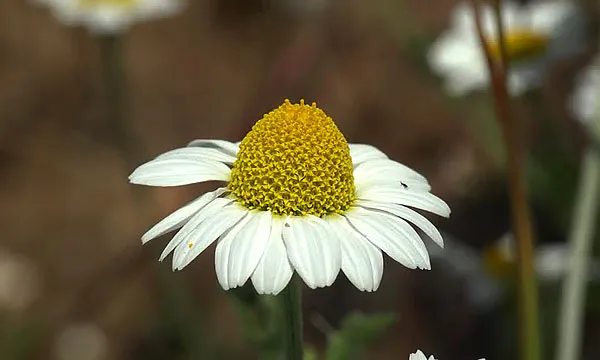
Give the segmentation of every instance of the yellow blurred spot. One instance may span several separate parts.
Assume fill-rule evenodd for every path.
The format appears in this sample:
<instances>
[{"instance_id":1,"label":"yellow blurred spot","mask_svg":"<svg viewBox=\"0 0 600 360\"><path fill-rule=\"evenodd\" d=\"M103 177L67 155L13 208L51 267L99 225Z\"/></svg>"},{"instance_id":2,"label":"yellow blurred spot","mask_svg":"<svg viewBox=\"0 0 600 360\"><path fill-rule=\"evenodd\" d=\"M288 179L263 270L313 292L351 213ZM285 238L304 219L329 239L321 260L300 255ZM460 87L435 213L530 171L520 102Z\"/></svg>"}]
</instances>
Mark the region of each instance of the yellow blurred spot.
<instances>
[{"instance_id":1,"label":"yellow blurred spot","mask_svg":"<svg viewBox=\"0 0 600 360\"><path fill-rule=\"evenodd\" d=\"M78 0L79 7L86 8L103 5L118 7L129 8L134 6L139 0Z\"/></svg>"},{"instance_id":2,"label":"yellow blurred spot","mask_svg":"<svg viewBox=\"0 0 600 360\"><path fill-rule=\"evenodd\" d=\"M511 62L518 62L533 59L541 55L546 51L548 43L548 37L544 35L532 32L531 30L515 30L505 35L505 46L508 59ZM500 62L501 55L499 43L497 39L488 42L488 50L493 58Z\"/></svg>"},{"instance_id":3,"label":"yellow blurred spot","mask_svg":"<svg viewBox=\"0 0 600 360\"><path fill-rule=\"evenodd\" d=\"M511 234L507 234L500 239L484 249L482 257L483 257L483 265L486 272L492 276L498 278L505 278L512 275L515 270L515 251L514 240Z\"/></svg>"}]
</instances>

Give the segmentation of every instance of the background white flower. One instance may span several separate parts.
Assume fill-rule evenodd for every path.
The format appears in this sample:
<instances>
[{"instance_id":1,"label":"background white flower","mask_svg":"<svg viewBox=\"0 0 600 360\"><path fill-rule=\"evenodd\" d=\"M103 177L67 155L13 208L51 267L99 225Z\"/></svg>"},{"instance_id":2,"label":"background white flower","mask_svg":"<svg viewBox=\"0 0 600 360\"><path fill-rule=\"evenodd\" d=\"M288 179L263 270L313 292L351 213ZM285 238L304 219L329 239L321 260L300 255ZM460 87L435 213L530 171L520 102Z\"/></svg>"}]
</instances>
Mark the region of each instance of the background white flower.
<instances>
[{"instance_id":1,"label":"background white flower","mask_svg":"<svg viewBox=\"0 0 600 360\"><path fill-rule=\"evenodd\" d=\"M510 1L504 1L503 6L503 19L505 28L507 52L511 62L511 69L508 76L510 94L517 95L539 84L545 70L550 63L578 52L585 48L584 34L586 26L580 11L568 2L534 2L526 7ZM451 16L450 28L435 41L428 54L428 61L434 72L444 78L446 90L453 96L459 96L475 90L487 87L489 83L489 76L484 54L476 30L472 8L470 2L463 2L456 6ZM482 7L482 24L492 52L498 54L497 33L492 8L488 5Z\"/></svg>"},{"instance_id":2,"label":"background white flower","mask_svg":"<svg viewBox=\"0 0 600 360\"><path fill-rule=\"evenodd\" d=\"M410 360L437 360L431 355L428 359L427 356L420 350L418 350L414 353L410 354L409 359Z\"/></svg>"},{"instance_id":3,"label":"background white flower","mask_svg":"<svg viewBox=\"0 0 600 360\"><path fill-rule=\"evenodd\" d=\"M562 280L566 275L570 267L569 263L570 259L570 248L568 243L545 243L536 245L534 250L533 261L534 269L539 282L543 284ZM487 249L485 254L491 262L495 262L496 272L501 276L503 272L507 272L514 271L517 259L517 245L513 234L510 232L502 236L497 242ZM596 282L600 279L600 264L596 258L592 258L590 262L587 276L588 280Z\"/></svg>"},{"instance_id":4,"label":"background white flower","mask_svg":"<svg viewBox=\"0 0 600 360\"><path fill-rule=\"evenodd\" d=\"M87 27L92 33L101 34L107 34L120 33L125 31L133 24L140 21L148 20L171 16L181 11L184 4L184 0L34 0L49 7L57 19L63 24L75 26L81 25Z\"/></svg>"},{"instance_id":5,"label":"background white flower","mask_svg":"<svg viewBox=\"0 0 600 360\"><path fill-rule=\"evenodd\" d=\"M571 103L572 110L578 120L585 124L589 124L594 116L598 116L600 109L600 56L598 56L583 72L579 74L576 80L575 88Z\"/></svg>"},{"instance_id":6,"label":"background white flower","mask_svg":"<svg viewBox=\"0 0 600 360\"><path fill-rule=\"evenodd\" d=\"M433 355L429 356L429 358L420 350L418 350L414 353L410 354L409 359L410 360L437 360ZM484 360L486 359L482 358L478 360Z\"/></svg>"}]
</instances>

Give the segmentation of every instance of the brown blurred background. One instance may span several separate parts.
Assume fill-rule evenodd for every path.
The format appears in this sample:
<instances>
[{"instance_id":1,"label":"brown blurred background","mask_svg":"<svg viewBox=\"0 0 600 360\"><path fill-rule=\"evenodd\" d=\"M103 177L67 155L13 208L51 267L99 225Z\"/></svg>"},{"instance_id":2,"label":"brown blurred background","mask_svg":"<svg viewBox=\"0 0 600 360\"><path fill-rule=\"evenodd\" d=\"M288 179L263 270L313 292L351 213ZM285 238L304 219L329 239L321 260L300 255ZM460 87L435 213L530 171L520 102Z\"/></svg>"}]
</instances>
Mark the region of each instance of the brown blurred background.
<instances>
[{"instance_id":1,"label":"brown blurred background","mask_svg":"<svg viewBox=\"0 0 600 360\"><path fill-rule=\"evenodd\" d=\"M0 13L0 359L112 360L131 359L254 359L257 355L245 338L231 299L216 283L211 249L182 272L171 273L169 264L156 261L165 241L159 238L143 248L139 239L144 230L213 184L178 188L146 188L130 186L126 176L140 163L198 137L239 140L259 117L286 99L315 101L335 120L350 142L370 143L429 177L435 193L449 202L454 212L450 220L433 219L442 230L478 253L509 230L501 148L487 95L472 95L468 101L448 99L424 62L427 45L443 30L454 1L338 0L192 0L180 16L139 24L123 37L126 80L128 123L123 130L108 121L102 82L100 42L84 29L61 26L48 11L24 0L1 0ZM305 292L305 341L322 350L326 331L316 317L335 328L350 311L395 312L399 321L363 355L364 359L405 359L418 347L443 359L504 358L497 349L514 346L514 327L499 319L514 318L511 308L500 304L483 310L471 304L462 279L440 270L420 274L388 261L380 291L370 294L357 292L342 275L332 288ZM547 188L532 190L539 241L564 241L583 134L564 109L573 73L586 62L586 56L561 65L549 76L544 90L529 103L517 107L530 146L539 150L541 162L559 158L545 175L553 181ZM600 336L597 315L589 315L586 336ZM125 132L129 143L126 151L116 139ZM552 171L567 174L555 184ZM585 349L598 359L598 346ZM553 113L545 126L539 119Z\"/></svg>"}]
</instances>

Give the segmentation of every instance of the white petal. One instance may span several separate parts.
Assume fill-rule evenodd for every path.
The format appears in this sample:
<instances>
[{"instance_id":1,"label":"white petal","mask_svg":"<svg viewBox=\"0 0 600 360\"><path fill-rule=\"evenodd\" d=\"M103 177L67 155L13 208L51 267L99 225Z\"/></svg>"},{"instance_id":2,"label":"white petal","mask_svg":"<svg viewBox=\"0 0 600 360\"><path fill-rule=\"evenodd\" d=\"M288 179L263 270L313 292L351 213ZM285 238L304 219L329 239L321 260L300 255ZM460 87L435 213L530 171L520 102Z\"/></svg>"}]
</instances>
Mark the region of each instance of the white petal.
<instances>
[{"instance_id":1,"label":"white petal","mask_svg":"<svg viewBox=\"0 0 600 360\"><path fill-rule=\"evenodd\" d=\"M350 153L354 167L366 161L378 159L387 159L388 157L381 151L375 147L365 144L349 144Z\"/></svg>"},{"instance_id":2,"label":"white petal","mask_svg":"<svg viewBox=\"0 0 600 360\"><path fill-rule=\"evenodd\" d=\"M227 188L220 188L214 191L206 193L172 213L148 230L142 237L142 243L145 243L155 238L181 227L197 212L207 204L227 191Z\"/></svg>"},{"instance_id":3,"label":"white petal","mask_svg":"<svg viewBox=\"0 0 600 360\"><path fill-rule=\"evenodd\" d=\"M231 156L236 157L239 150L239 145L236 143L232 143L228 141L222 140L215 140L199 139L191 142L186 146L191 147L197 147L212 148L217 149Z\"/></svg>"},{"instance_id":4,"label":"white petal","mask_svg":"<svg viewBox=\"0 0 600 360\"><path fill-rule=\"evenodd\" d=\"M167 245L160 256L159 261L163 261L166 257L196 229L198 225L206 219L216 213L225 206L231 203L234 200L222 198L215 198L207 204L192 217L188 221L179 232L178 231Z\"/></svg>"},{"instance_id":5,"label":"white petal","mask_svg":"<svg viewBox=\"0 0 600 360\"><path fill-rule=\"evenodd\" d=\"M483 88L487 88L488 84L490 81L489 74L484 61L480 61L482 56L480 56L469 64L467 69L462 69L459 71L453 71L448 73L446 82L444 83L446 91L448 91L451 96L462 96L470 92L479 90Z\"/></svg>"},{"instance_id":6,"label":"white petal","mask_svg":"<svg viewBox=\"0 0 600 360\"><path fill-rule=\"evenodd\" d=\"M315 288L329 286L335 281L341 267L341 251L339 241L326 222L318 217L310 215L304 216L289 216L284 220L283 233L283 237L289 259L292 264L300 276L310 288Z\"/></svg>"},{"instance_id":7,"label":"white petal","mask_svg":"<svg viewBox=\"0 0 600 360\"><path fill-rule=\"evenodd\" d=\"M417 350L416 352L409 355L409 360L428 360L426 355L420 350ZM429 360L436 360L433 356L432 354L429 358Z\"/></svg>"},{"instance_id":8,"label":"white petal","mask_svg":"<svg viewBox=\"0 0 600 360\"><path fill-rule=\"evenodd\" d=\"M276 295L286 287L290 280L293 274L293 270L288 258L287 253L282 236L283 219L280 217L274 217L272 223L271 232L265 252L251 278L256 291L260 294L269 294Z\"/></svg>"},{"instance_id":9,"label":"white petal","mask_svg":"<svg viewBox=\"0 0 600 360\"><path fill-rule=\"evenodd\" d=\"M413 191L409 190L385 187L369 187L371 188L361 189L357 193L357 197L362 200L367 200L384 203L392 203L409 206L419 209L425 210L444 217L449 217L451 211L448 205L443 200L428 192L420 191Z\"/></svg>"},{"instance_id":10,"label":"white petal","mask_svg":"<svg viewBox=\"0 0 600 360\"><path fill-rule=\"evenodd\" d=\"M200 162L207 161L223 162L223 163L231 165L236 160L235 156L232 156L227 153L222 151L218 148L190 147L182 148L172 150L158 156L157 159L166 159L173 158L196 161Z\"/></svg>"},{"instance_id":11,"label":"white petal","mask_svg":"<svg viewBox=\"0 0 600 360\"><path fill-rule=\"evenodd\" d=\"M388 183L392 184L396 182L399 187L403 184L409 189L429 191L431 188L425 177L412 169L400 163L386 159L378 159L365 162L357 166L354 170L355 185L358 187L367 187L375 184Z\"/></svg>"},{"instance_id":12,"label":"white petal","mask_svg":"<svg viewBox=\"0 0 600 360\"><path fill-rule=\"evenodd\" d=\"M344 215L354 227L372 243L383 251L396 261L411 269L417 268L430 269L429 256L424 244L418 235L409 224L399 219L380 213L375 213L359 208L355 208L345 213Z\"/></svg>"},{"instance_id":13,"label":"white petal","mask_svg":"<svg viewBox=\"0 0 600 360\"><path fill-rule=\"evenodd\" d=\"M415 180L419 180L426 183L427 179L422 175L413 169L405 165L390 159L373 159L362 164L355 169L355 172L371 172L375 174L379 172L393 172L406 178Z\"/></svg>"},{"instance_id":14,"label":"white petal","mask_svg":"<svg viewBox=\"0 0 600 360\"><path fill-rule=\"evenodd\" d=\"M535 32L552 36L554 31L566 20L573 15L580 15L575 12L578 10L573 4L566 2L550 2L548 3L541 3L533 5L530 14L531 26ZM579 18L578 21L585 21L585 18Z\"/></svg>"},{"instance_id":15,"label":"white petal","mask_svg":"<svg viewBox=\"0 0 600 360\"><path fill-rule=\"evenodd\" d=\"M404 247L409 255L414 258L417 268L430 270L431 268L429 254L425 245L422 239L412 226L403 219L385 214L380 212L372 211L364 209L360 209L360 212L363 212L364 216L369 216L380 221L383 227L387 223L399 236L394 240Z\"/></svg>"},{"instance_id":16,"label":"white petal","mask_svg":"<svg viewBox=\"0 0 600 360\"><path fill-rule=\"evenodd\" d=\"M594 117L599 104L600 104L600 89L596 84L600 84L600 57L596 57L595 60L576 77L574 93L572 97L570 107L575 114L577 119L586 125L589 125Z\"/></svg>"},{"instance_id":17,"label":"white petal","mask_svg":"<svg viewBox=\"0 0 600 360\"><path fill-rule=\"evenodd\" d=\"M470 64L477 60L481 52L478 38L468 39L453 32L448 32L441 35L433 44L427 54L427 60L435 72L442 76L446 76L448 72L452 72L463 71L468 72Z\"/></svg>"},{"instance_id":18,"label":"white petal","mask_svg":"<svg viewBox=\"0 0 600 360\"><path fill-rule=\"evenodd\" d=\"M342 258L341 269L350 281L357 288L362 291L374 291L378 289L383 273L383 256L380 249L372 244L361 234L352 227L343 216L337 215L331 215L326 218L327 221L331 221L331 226L339 235L342 252Z\"/></svg>"},{"instance_id":19,"label":"white petal","mask_svg":"<svg viewBox=\"0 0 600 360\"><path fill-rule=\"evenodd\" d=\"M454 27L460 28L464 30L468 30L472 31L475 24L474 23L473 10L471 5L467 2L459 2L453 9L451 13L451 25L454 29Z\"/></svg>"},{"instance_id":20,"label":"white petal","mask_svg":"<svg viewBox=\"0 0 600 360\"><path fill-rule=\"evenodd\" d=\"M225 207L215 209L212 214L199 224L187 238L179 244L175 250L173 258L173 270L181 270L197 257L203 251L221 236L233 227L245 216L248 214L248 210L234 203Z\"/></svg>"},{"instance_id":21,"label":"white petal","mask_svg":"<svg viewBox=\"0 0 600 360\"><path fill-rule=\"evenodd\" d=\"M239 234L245 231L245 226L251 218L250 216L246 216L241 220L228 232L220 239L217 245L215 253L215 270L218 282L225 291L233 287L229 285L229 269L230 253L232 245Z\"/></svg>"},{"instance_id":22,"label":"white petal","mask_svg":"<svg viewBox=\"0 0 600 360\"><path fill-rule=\"evenodd\" d=\"M578 54L585 52L592 47L589 40L590 18L582 8L565 2L563 5L571 8L559 9L555 11L564 13L549 16L547 15L543 16L535 11L532 17L533 27L537 29L541 26L549 27L545 31L550 40L546 50L546 58L552 62L560 61ZM540 17L537 20L536 15Z\"/></svg>"},{"instance_id":23,"label":"white petal","mask_svg":"<svg viewBox=\"0 0 600 360\"><path fill-rule=\"evenodd\" d=\"M130 183L153 186L177 186L208 181L228 181L230 176L231 171L229 167L221 162L211 161L199 161L170 158L165 159L155 159L138 167L129 177Z\"/></svg>"},{"instance_id":24,"label":"white petal","mask_svg":"<svg viewBox=\"0 0 600 360\"><path fill-rule=\"evenodd\" d=\"M244 285L255 270L264 253L270 237L272 216L270 212L266 211L255 210L248 213L249 221L243 225L243 230L239 232L235 238L231 240L231 245L228 245L229 249L228 255L227 284L228 288L233 288ZM226 286L222 287L227 290Z\"/></svg>"},{"instance_id":25,"label":"white petal","mask_svg":"<svg viewBox=\"0 0 600 360\"><path fill-rule=\"evenodd\" d=\"M375 202L359 200L356 205L364 208L380 210L394 215L398 217L403 218L411 222L419 228L437 244L443 248L444 246L443 238L438 230L428 219L411 209L401 205L386 203Z\"/></svg>"}]
</instances>

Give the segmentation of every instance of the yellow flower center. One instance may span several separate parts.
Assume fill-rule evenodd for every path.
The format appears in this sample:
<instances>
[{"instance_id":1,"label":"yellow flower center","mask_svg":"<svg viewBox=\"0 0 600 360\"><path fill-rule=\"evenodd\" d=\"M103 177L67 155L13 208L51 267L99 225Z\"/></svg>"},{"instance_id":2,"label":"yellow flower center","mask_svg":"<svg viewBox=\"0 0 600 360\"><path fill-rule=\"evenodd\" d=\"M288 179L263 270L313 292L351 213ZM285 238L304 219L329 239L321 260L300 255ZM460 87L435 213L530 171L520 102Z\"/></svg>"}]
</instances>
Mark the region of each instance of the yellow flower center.
<instances>
[{"instance_id":1,"label":"yellow flower center","mask_svg":"<svg viewBox=\"0 0 600 360\"><path fill-rule=\"evenodd\" d=\"M236 200L249 209L268 210L277 215L310 215L321 216L333 213L341 213L348 209L355 199L355 192L352 160L350 156L348 143L331 118L315 105L305 105L303 100L298 104L293 104L287 99L280 107L267 114L257 122L241 142L236 160L233 165L229 187Z\"/></svg>"},{"instance_id":2,"label":"yellow flower center","mask_svg":"<svg viewBox=\"0 0 600 360\"><path fill-rule=\"evenodd\" d=\"M533 32L530 30L516 30L505 34L505 46L508 60L511 62L516 62L529 60L538 57L544 53L548 44L548 40L547 36ZM488 41L488 48L493 58L499 61L501 57L499 40L496 39Z\"/></svg>"},{"instance_id":3,"label":"yellow flower center","mask_svg":"<svg viewBox=\"0 0 600 360\"><path fill-rule=\"evenodd\" d=\"M84 8L88 8L101 5L106 5L110 6L126 8L130 8L134 6L137 2L137 0L79 0L78 3L80 7Z\"/></svg>"},{"instance_id":4,"label":"yellow flower center","mask_svg":"<svg viewBox=\"0 0 600 360\"><path fill-rule=\"evenodd\" d=\"M483 263L485 268L489 274L496 278L506 278L513 274L514 269L515 257L514 241L510 235L503 238L484 248L483 255Z\"/></svg>"}]
</instances>

